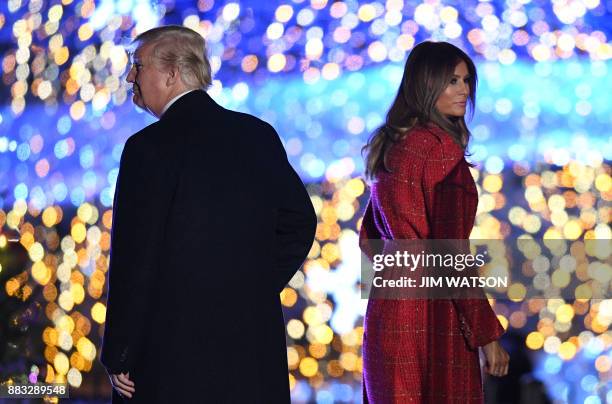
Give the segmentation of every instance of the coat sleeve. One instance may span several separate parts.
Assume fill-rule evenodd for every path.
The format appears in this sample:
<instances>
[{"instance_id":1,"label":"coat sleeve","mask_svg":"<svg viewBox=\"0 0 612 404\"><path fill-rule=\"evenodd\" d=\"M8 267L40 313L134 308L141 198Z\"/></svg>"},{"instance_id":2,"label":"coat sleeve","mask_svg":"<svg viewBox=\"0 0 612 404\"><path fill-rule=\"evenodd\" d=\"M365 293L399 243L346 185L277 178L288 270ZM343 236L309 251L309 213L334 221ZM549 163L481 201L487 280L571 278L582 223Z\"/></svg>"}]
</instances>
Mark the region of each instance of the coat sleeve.
<instances>
[{"instance_id":1,"label":"coat sleeve","mask_svg":"<svg viewBox=\"0 0 612 404\"><path fill-rule=\"evenodd\" d=\"M171 164L172 159L167 154L163 158L144 136L137 134L128 139L122 154L114 198L106 318L102 349L100 360L110 373L115 374L128 371L133 368L138 343L146 329L147 310L155 297L154 293L158 263L157 254L163 250L163 239L165 232L165 222L169 212L174 190L172 179L177 179Z\"/></svg>"},{"instance_id":2,"label":"coat sleeve","mask_svg":"<svg viewBox=\"0 0 612 404\"><path fill-rule=\"evenodd\" d=\"M279 137L275 130L268 124L268 129L272 135L270 149L271 156L273 183L276 189L272 191L276 198L276 206L275 245L274 252L275 262L273 279L276 290L280 293L300 267L306 258L314 239L317 223L317 218L310 198L300 178L288 161L287 156Z\"/></svg>"},{"instance_id":3,"label":"coat sleeve","mask_svg":"<svg viewBox=\"0 0 612 404\"><path fill-rule=\"evenodd\" d=\"M462 151L458 153L438 144L431 147L425 162L423 181L423 192L430 237L453 240L465 239L471 230L463 228L471 225L473 221L457 217L458 212L462 211L462 202L466 197L461 193L466 191L464 186L447 186L443 189L439 188L442 182L463 158ZM477 298L461 298L453 299L453 303L459 316L460 327L468 345L473 349L487 344L497 339L503 334L504 330L489 303L484 292L480 289L471 292L470 296L482 295Z\"/></svg>"}]
</instances>

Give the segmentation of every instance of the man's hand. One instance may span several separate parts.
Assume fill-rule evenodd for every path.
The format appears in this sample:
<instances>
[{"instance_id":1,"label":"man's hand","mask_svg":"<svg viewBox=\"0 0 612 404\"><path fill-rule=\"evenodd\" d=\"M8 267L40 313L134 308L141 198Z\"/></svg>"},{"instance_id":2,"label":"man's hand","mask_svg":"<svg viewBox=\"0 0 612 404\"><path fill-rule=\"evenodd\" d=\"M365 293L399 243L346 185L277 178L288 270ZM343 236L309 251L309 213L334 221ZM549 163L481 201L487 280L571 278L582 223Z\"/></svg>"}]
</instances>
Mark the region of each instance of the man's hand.
<instances>
[{"instance_id":1,"label":"man's hand","mask_svg":"<svg viewBox=\"0 0 612 404\"><path fill-rule=\"evenodd\" d=\"M121 373L122 374L111 374L110 377L113 388L123 397L132 398L132 394L135 393L135 386L133 381L129 380L129 371L125 374Z\"/></svg>"},{"instance_id":2,"label":"man's hand","mask_svg":"<svg viewBox=\"0 0 612 404\"><path fill-rule=\"evenodd\" d=\"M509 356L507 352L502 348L498 341L494 341L482 347L486 360L485 371L491 375L499 377L504 376L508 373L509 361Z\"/></svg>"}]
</instances>

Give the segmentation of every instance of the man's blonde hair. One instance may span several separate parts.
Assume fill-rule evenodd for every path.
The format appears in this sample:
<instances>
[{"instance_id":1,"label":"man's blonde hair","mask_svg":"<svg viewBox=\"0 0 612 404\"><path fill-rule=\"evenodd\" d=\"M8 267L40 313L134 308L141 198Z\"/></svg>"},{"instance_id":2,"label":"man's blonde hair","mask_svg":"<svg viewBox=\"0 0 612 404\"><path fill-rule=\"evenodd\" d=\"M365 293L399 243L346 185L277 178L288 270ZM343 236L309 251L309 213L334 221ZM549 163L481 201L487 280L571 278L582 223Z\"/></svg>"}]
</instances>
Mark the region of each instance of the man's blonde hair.
<instances>
[{"instance_id":1,"label":"man's blonde hair","mask_svg":"<svg viewBox=\"0 0 612 404\"><path fill-rule=\"evenodd\" d=\"M212 82L211 68L206 53L206 47L204 39L200 34L186 27L177 25L168 25L154 28L140 34L132 42L140 47L152 43L152 56L153 62L163 69L178 67L183 83L190 88L201 88L206 89Z\"/></svg>"}]
</instances>

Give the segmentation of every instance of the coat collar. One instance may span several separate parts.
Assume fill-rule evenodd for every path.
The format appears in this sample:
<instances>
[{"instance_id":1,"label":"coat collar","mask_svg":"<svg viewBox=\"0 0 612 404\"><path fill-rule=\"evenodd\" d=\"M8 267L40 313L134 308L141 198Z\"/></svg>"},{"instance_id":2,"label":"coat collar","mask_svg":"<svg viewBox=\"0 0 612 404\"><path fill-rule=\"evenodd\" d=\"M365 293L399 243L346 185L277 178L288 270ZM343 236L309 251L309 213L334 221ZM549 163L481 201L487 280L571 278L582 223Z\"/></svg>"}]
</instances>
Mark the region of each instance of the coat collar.
<instances>
[{"instance_id":1,"label":"coat collar","mask_svg":"<svg viewBox=\"0 0 612 404\"><path fill-rule=\"evenodd\" d=\"M200 117L206 117L222 108L202 89L197 89L182 96L173 103L170 106L161 117L159 121L168 121L180 119L186 114L191 116L196 115Z\"/></svg>"}]
</instances>

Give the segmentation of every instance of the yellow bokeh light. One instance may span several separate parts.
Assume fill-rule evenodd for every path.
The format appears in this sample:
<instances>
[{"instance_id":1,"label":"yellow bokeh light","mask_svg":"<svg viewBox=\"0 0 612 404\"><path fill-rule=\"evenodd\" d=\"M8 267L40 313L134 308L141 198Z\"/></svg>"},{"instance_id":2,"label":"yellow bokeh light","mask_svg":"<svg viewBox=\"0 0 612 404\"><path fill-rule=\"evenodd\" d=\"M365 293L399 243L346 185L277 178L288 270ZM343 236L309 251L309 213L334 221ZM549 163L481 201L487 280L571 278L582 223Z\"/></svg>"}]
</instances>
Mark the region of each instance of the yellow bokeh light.
<instances>
[{"instance_id":1,"label":"yellow bokeh light","mask_svg":"<svg viewBox=\"0 0 612 404\"><path fill-rule=\"evenodd\" d=\"M501 190L503 182L500 175L492 174L486 176L483 180L483 187L487 192L492 193L498 192Z\"/></svg>"},{"instance_id":2,"label":"yellow bokeh light","mask_svg":"<svg viewBox=\"0 0 612 404\"><path fill-rule=\"evenodd\" d=\"M82 203L77 210L77 215L82 222L86 222L87 223L93 224L96 222L92 223L91 222L93 218L97 219L97 209L92 205L88 203Z\"/></svg>"},{"instance_id":3,"label":"yellow bokeh light","mask_svg":"<svg viewBox=\"0 0 612 404\"><path fill-rule=\"evenodd\" d=\"M577 350L576 346L572 343L568 341L567 341L565 342L564 342L560 345L558 353L561 358L567 361L568 360L572 359L575 355Z\"/></svg>"},{"instance_id":4,"label":"yellow bokeh light","mask_svg":"<svg viewBox=\"0 0 612 404\"><path fill-rule=\"evenodd\" d=\"M337 213L333 206L324 204L320 214L322 221L327 224L332 224L336 222L337 220Z\"/></svg>"},{"instance_id":5,"label":"yellow bokeh light","mask_svg":"<svg viewBox=\"0 0 612 404\"><path fill-rule=\"evenodd\" d=\"M322 316L320 311L315 307L311 306L309 306L304 310L303 315L304 320L306 324L311 325L317 325L323 322Z\"/></svg>"},{"instance_id":6,"label":"yellow bokeh light","mask_svg":"<svg viewBox=\"0 0 612 404\"><path fill-rule=\"evenodd\" d=\"M355 371L358 365L358 358L356 354L352 352L343 352L340 356L340 363L342 367L346 370L351 371Z\"/></svg>"},{"instance_id":7,"label":"yellow bokeh light","mask_svg":"<svg viewBox=\"0 0 612 404\"><path fill-rule=\"evenodd\" d=\"M331 264L340 259L340 251L337 244L333 243L327 243L322 247L321 252L321 257Z\"/></svg>"},{"instance_id":8,"label":"yellow bokeh light","mask_svg":"<svg viewBox=\"0 0 612 404\"><path fill-rule=\"evenodd\" d=\"M78 100L71 104L70 109L70 116L75 120L79 120L84 116L85 112L85 105L82 100Z\"/></svg>"},{"instance_id":9,"label":"yellow bokeh light","mask_svg":"<svg viewBox=\"0 0 612 404\"><path fill-rule=\"evenodd\" d=\"M68 47L64 46L61 47L55 51L54 56L54 62L59 66L60 66L67 62L69 58L69 51Z\"/></svg>"},{"instance_id":10,"label":"yellow bokeh light","mask_svg":"<svg viewBox=\"0 0 612 404\"><path fill-rule=\"evenodd\" d=\"M300 320L294 319L292 319L288 321L287 326L287 333L290 337L294 339L298 339L302 337L304 335L305 329L304 325Z\"/></svg>"},{"instance_id":11,"label":"yellow bokeh light","mask_svg":"<svg viewBox=\"0 0 612 404\"><path fill-rule=\"evenodd\" d=\"M359 8L358 13L358 17L361 21L366 22L368 22L372 20L376 17L376 11L375 7L371 4L364 4Z\"/></svg>"},{"instance_id":12,"label":"yellow bokeh light","mask_svg":"<svg viewBox=\"0 0 612 404\"><path fill-rule=\"evenodd\" d=\"M86 237L86 229L83 223L78 222L73 225L73 226L71 230L71 235L74 240L76 243L80 243L84 241Z\"/></svg>"},{"instance_id":13,"label":"yellow bokeh light","mask_svg":"<svg viewBox=\"0 0 612 404\"><path fill-rule=\"evenodd\" d=\"M72 295L69 290L66 290L61 293L58 299L58 303L63 310L70 311L74 306L74 301Z\"/></svg>"},{"instance_id":14,"label":"yellow bokeh light","mask_svg":"<svg viewBox=\"0 0 612 404\"><path fill-rule=\"evenodd\" d=\"M544 335L539 332L535 331L530 333L529 333L525 341L526 345L529 349L536 350L541 349L544 343Z\"/></svg>"},{"instance_id":15,"label":"yellow bokeh light","mask_svg":"<svg viewBox=\"0 0 612 404\"><path fill-rule=\"evenodd\" d=\"M577 299L591 299L592 297L592 291L591 287L587 284L582 284L578 286L577 286L574 294Z\"/></svg>"},{"instance_id":16,"label":"yellow bokeh light","mask_svg":"<svg viewBox=\"0 0 612 404\"><path fill-rule=\"evenodd\" d=\"M600 321L600 317L598 316L597 316L592 319L591 324L591 328L594 332L599 333L603 333L607 331L609 324L607 320L605 324Z\"/></svg>"},{"instance_id":17,"label":"yellow bokeh light","mask_svg":"<svg viewBox=\"0 0 612 404\"><path fill-rule=\"evenodd\" d=\"M364 183L361 179L355 178L347 182L344 189L352 198L356 198L362 195L365 191L365 185Z\"/></svg>"},{"instance_id":18,"label":"yellow bokeh light","mask_svg":"<svg viewBox=\"0 0 612 404\"><path fill-rule=\"evenodd\" d=\"M62 282L67 282L70 278L71 272L71 268L67 265L64 262L57 267L56 275L58 279Z\"/></svg>"},{"instance_id":19,"label":"yellow bokeh light","mask_svg":"<svg viewBox=\"0 0 612 404\"><path fill-rule=\"evenodd\" d=\"M548 205L551 210L552 211L556 211L563 210L566 206L566 202L565 198L561 195L557 194L551 196L548 200Z\"/></svg>"},{"instance_id":20,"label":"yellow bokeh light","mask_svg":"<svg viewBox=\"0 0 612 404\"><path fill-rule=\"evenodd\" d=\"M318 343L324 344L328 344L332 341L333 337L333 330L329 326L325 325L319 325L313 327L313 332L315 339Z\"/></svg>"},{"instance_id":21,"label":"yellow bokeh light","mask_svg":"<svg viewBox=\"0 0 612 404\"><path fill-rule=\"evenodd\" d=\"M293 307L293 306L297 301L298 295L297 297L297 292L293 289L289 287L285 287L287 288L284 288L280 295L282 305L286 307Z\"/></svg>"},{"instance_id":22,"label":"yellow bokeh light","mask_svg":"<svg viewBox=\"0 0 612 404\"><path fill-rule=\"evenodd\" d=\"M299 366L300 373L306 377L311 377L313 376L317 373L318 369L318 363L314 358L310 357L305 357L307 358L302 359Z\"/></svg>"},{"instance_id":23,"label":"yellow bokeh light","mask_svg":"<svg viewBox=\"0 0 612 404\"><path fill-rule=\"evenodd\" d=\"M322 359L327 353L327 345L319 343L313 343L309 345L308 350L311 355L312 356L317 359Z\"/></svg>"},{"instance_id":24,"label":"yellow bokeh light","mask_svg":"<svg viewBox=\"0 0 612 404\"><path fill-rule=\"evenodd\" d=\"M91 38L94 32L92 26L88 23L84 23L86 24L81 25L78 30L78 36L81 41L85 41Z\"/></svg>"},{"instance_id":25,"label":"yellow bokeh light","mask_svg":"<svg viewBox=\"0 0 612 404\"><path fill-rule=\"evenodd\" d=\"M275 12L275 17L279 22L283 22L284 23L288 21L292 18L293 14L293 9L291 5L290 5L285 4L278 7Z\"/></svg>"},{"instance_id":26,"label":"yellow bokeh light","mask_svg":"<svg viewBox=\"0 0 612 404\"><path fill-rule=\"evenodd\" d=\"M286 57L282 54L278 53L270 56L267 63L268 70L274 73L276 73L282 71L286 64Z\"/></svg>"},{"instance_id":27,"label":"yellow bokeh light","mask_svg":"<svg viewBox=\"0 0 612 404\"><path fill-rule=\"evenodd\" d=\"M48 327L47 326L43 332L43 341L48 345L57 345L58 343L58 338L59 334L57 330L54 328Z\"/></svg>"},{"instance_id":28,"label":"yellow bokeh light","mask_svg":"<svg viewBox=\"0 0 612 404\"><path fill-rule=\"evenodd\" d=\"M64 353L60 352L58 352L55 356L53 363L54 363L54 367L57 373L63 375L64 375L68 372L69 368L69 362L68 358Z\"/></svg>"},{"instance_id":29,"label":"yellow bokeh light","mask_svg":"<svg viewBox=\"0 0 612 404\"><path fill-rule=\"evenodd\" d=\"M339 203L336 209L336 212L339 220L343 221L347 221L351 220L354 216L355 214L355 210L353 204L347 201L344 201Z\"/></svg>"},{"instance_id":30,"label":"yellow bokeh light","mask_svg":"<svg viewBox=\"0 0 612 404\"><path fill-rule=\"evenodd\" d=\"M42 245L38 242L35 242L29 247L28 252L30 259L34 262L39 261L43 259L44 255L44 249Z\"/></svg>"},{"instance_id":31,"label":"yellow bokeh light","mask_svg":"<svg viewBox=\"0 0 612 404\"><path fill-rule=\"evenodd\" d=\"M561 211L553 211L551 214L551 221L554 226L562 227L566 224L569 218L568 214L563 210L559 210Z\"/></svg>"},{"instance_id":32,"label":"yellow bokeh light","mask_svg":"<svg viewBox=\"0 0 612 404\"><path fill-rule=\"evenodd\" d=\"M310 250L308 254L308 258L311 259L315 259L320 255L321 249L319 242L316 240L314 240Z\"/></svg>"},{"instance_id":33,"label":"yellow bokeh light","mask_svg":"<svg viewBox=\"0 0 612 404\"><path fill-rule=\"evenodd\" d=\"M444 23L448 23L456 21L458 17L458 10L451 6L445 6L440 12L440 18Z\"/></svg>"},{"instance_id":34,"label":"yellow bokeh light","mask_svg":"<svg viewBox=\"0 0 612 404\"><path fill-rule=\"evenodd\" d=\"M46 383L53 383L55 379L55 372L53 368L50 364L47 364L47 370L45 380Z\"/></svg>"},{"instance_id":35,"label":"yellow bokeh light","mask_svg":"<svg viewBox=\"0 0 612 404\"><path fill-rule=\"evenodd\" d=\"M104 323L105 322L106 314L106 306L99 302L97 302L92 306L91 311L91 316L93 320L100 324Z\"/></svg>"},{"instance_id":36,"label":"yellow bokeh light","mask_svg":"<svg viewBox=\"0 0 612 404\"><path fill-rule=\"evenodd\" d=\"M552 227L549 227L545 232L543 238L544 240L551 239L555 240L563 238L560 231Z\"/></svg>"},{"instance_id":37,"label":"yellow bokeh light","mask_svg":"<svg viewBox=\"0 0 612 404\"><path fill-rule=\"evenodd\" d=\"M82 303L85 297L85 292L83 287L84 286L79 283L72 283L71 286L70 290L72 297L72 299L76 305Z\"/></svg>"},{"instance_id":38,"label":"yellow bokeh light","mask_svg":"<svg viewBox=\"0 0 612 404\"><path fill-rule=\"evenodd\" d=\"M14 278L11 278L6 282L5 287L6 292L8 296L12 296L17 292L20 287L20 285L19 281Z\"/></svg>"},{"instance_id":39,"label":"yellow bokeh light","mask_svg":"<svg viewBox=\"0 0 612 404\"><path fill-rule=\"evenodd\" d=\"M41 285L46 285L50 281L51 275L51 271L42 261L38 261L32 265L32 277Z\"/></svg>"},{"instance_id":40,"label":"yellow bokeh light","mask_svg":"<svg viewBox=\"0 0 612 404\"><path fill-rule=\"evenodd\" d=\"M518 226L522 224L522 222L527 214L525 210L522 207L516 206L510 209L508 213L508 217L511 223Z\"/></svg>"},{"instance_id":41,"label":"yellow bokeh light","mask_svg":"<svg viewBox=\"0 0 612 404\"><path fill-rule=\"evenodd\" d=\"M58 223L57 222L58 217L56 209L51 206L46 208L43 212L42 217L43 223L46 225L44 226L51 227Z\"/></svg>"},{"instance_id":42,"label":"yellow bokeh light","mask_svg":"<svg viewBox=\"0 0 612 404\"><path fill-rule=\"evenodd\" d=\"M513 283L509 288L507 294L508 297L513 301L517 302L521 301L525 298L527 291L526 287L521 283Z\"/></svg>"},{"instance_id":43,"label":"yellow bokeh light","mask_svg":"<svg viewBox=\"0 0 612 404\"><path fill-rule=\"evenodd\" d=\"M298 351L293 347L287 347L287 352L288 366L290 370L296 369L299 363L300 358L299 357Z\"/></svg>"},{"instance_id":44,"label":"yellow bokeh light","mask_svg":"<svg viewBox=\"0 0 612 404\"><path fill-rule=\"evenodd\" d=\"M597 176L595 180L595 187L601 192L609 192L612 187L612 179L610 175L603 173Z\"/></svg>"},{"instance_id":45,"label":"yellow bokeh light","mask_svg":"<svg viewBox=\"0 0 612 404\"><path fill-rule=\"evenodd\" d=\"M555 270L552 275L551 279L554 286L556 287L563 288L569 285L571 279L570 275L567 271L563 270Z\"/></svg>"},{"instance_id":46,"label":"yellow bokeh light","mask_svg":"<svg viewBox=\"0 0 612 404\"><path fill-rule=\"evenodd\" d=\"M21 236L19 241L26 249L30 250L30 249L34 244L35 243L33 234L29 231L25 231ZM33 250L34 256L30 255L30 259L34 261L36 259L34 258L42 259L42 257L39 257L38 254L39 252L37 247Z\"/></svg>"},{"instance_id":47,"label":"yellow bokeh light","mask_svg":"<svg viewBox=\"0 0 612 404\"><path fill-rule=\"evenodd\" d=\"M71 366L77 369L81 370L85 369L85 360L81 355L81 354L77 352L73 352L70 356L70 366Z\"/></svg>"},{"instance_id":48,"label":"yellow bokeh light","mask_svg":"<svg viewBox=\"0 0 612 404\"><path fill-rule=\"evenodd\" d=\"M558 307L556 311L556 316L558 321L566 323L571 321L574 316L574 310L572 306L568 304L564 304Z\"/></svg>"},{"instance_id":49,"label":"yellow bokeh light","mask_svg":"<svg viewBox=\"0 0 612 404\"><path fill-rule=\"evenodd\" d=\"M96 347L89 339L85 337L81 337L77 342L76 347L78 351L86 360L93 361L96 356Z\"/></svg>"},{"instance_id":50,"label":"yellow bokeh light","mask_svg":"<svg viewBox=\"0 0 612 404\"><path fill-rule=\"evenodd\" d=\"M582 229L578 220L570 220L564 225L563 229L563 233L566 238L571 240L575 240L579 238L582 233Z\"/></svg>"},{"instance_id":51,"label":"yellow bokeh light","mask_svg":"<svg viewBox=\"0 0 612 404\"><path fill-rule=\"evenodd\" d=\"M536 233L540 230L541 226L541 221L539 217L535 215L527 215L523 221L523 227L527 232L532 233Z\"/></svg>"},{"instance_id":52,"label":"yellow bokeh light","mask_svg":"<svg viewBox=\"0 0 612 404\"><path fill-rule=\"evenodd\" d=\"M63 14L63 8L61 5L57 4L53 6L48 10L48 17L49 21L54 22L56 22L60 20Z\"/></svg>"},{"instance_id":53,"label":"yellow bokeh light","mask_svg":"<svg viewBox=\"0 0 612 404\"><path fill-rule=\"evenodd\" d=\"M296 382L296 378L291 373L288 375L289 379L289 386L291 391L295 388Z\"/></svg>"}]
</instances>

